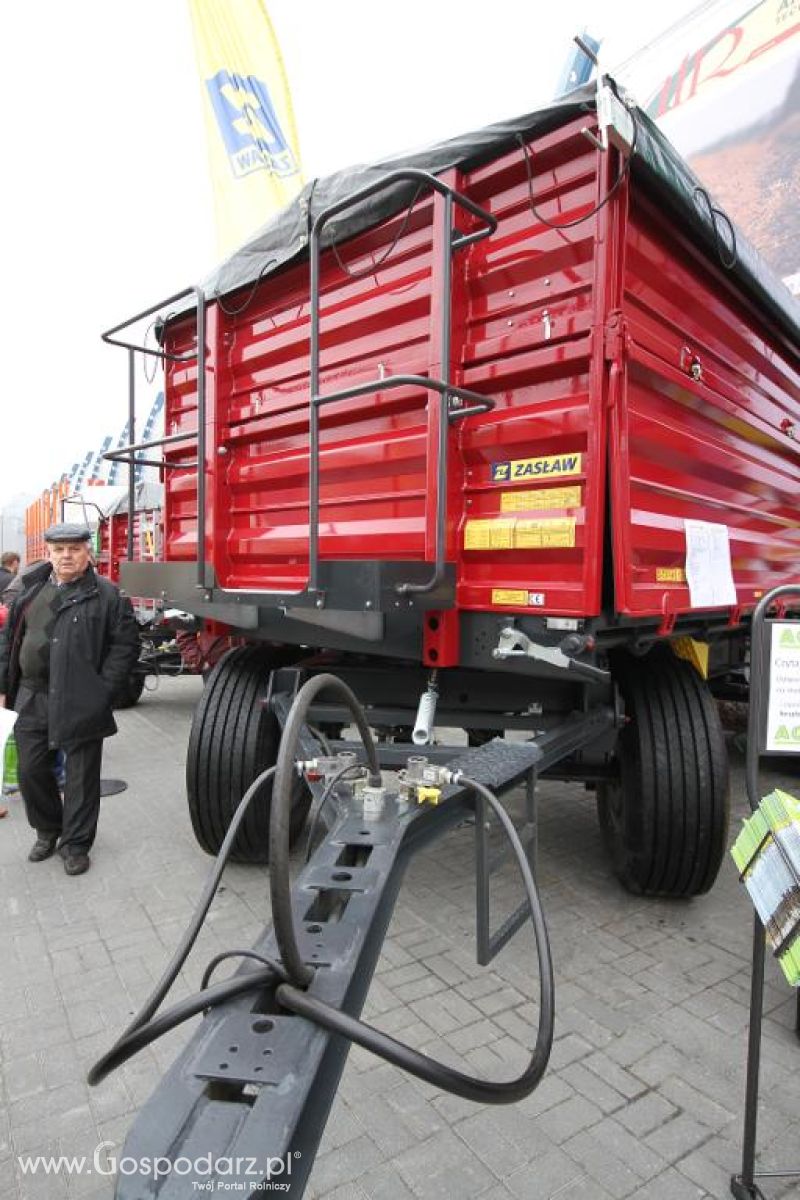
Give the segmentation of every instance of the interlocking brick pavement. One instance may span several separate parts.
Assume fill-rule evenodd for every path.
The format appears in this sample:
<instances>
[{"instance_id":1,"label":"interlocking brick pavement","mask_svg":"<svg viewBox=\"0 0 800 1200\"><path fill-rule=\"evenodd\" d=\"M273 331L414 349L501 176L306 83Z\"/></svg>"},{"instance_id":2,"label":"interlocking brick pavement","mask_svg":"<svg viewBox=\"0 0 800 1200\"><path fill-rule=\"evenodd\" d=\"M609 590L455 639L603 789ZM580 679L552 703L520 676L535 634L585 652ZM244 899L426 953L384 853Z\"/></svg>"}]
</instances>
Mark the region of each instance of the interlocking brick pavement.
<instances>
[{"instance_id":1,"label":"interlocking brick pavement","mask_svg":"<svg viewBox=\"0 0 800 1200\"><path fill-rule=\"evenodd\" d=\"M740 1159L752 914L730 861L709 896L683 904L629 897L612 879L604 856L590 794L574 784L545 783L539 791L540 885L553 945L557 994L556 1036L549 1073L531 1097L509 1108L477 1106L411 1078L356 1047L351 1053L310 1180L309 1200L688 1200L725 1196ZM183 784L185 746L199 680L166 680L135 709L119 713L120 735L106 744L104 776L126 779L128 791L104 800L93 866L86 876L67 878L57 858L34 866L24 860L32 838L18 799L0 828L0 1193L4 1200L109 1200L114 1188L102 1174L25 1175L17 1157L28 1153L92 1157L104 1140L120 1150L138 1110L189 1035L191 1028L178 1029L92 1090L85 1083L86 1069L113 1041L156 980L182 931L210 865L190 834ZM537 1020L534 939L525 928L486 970L474 962L473 830L466 824L410 866L365 1008L367 1019L427 1053L493 1078L511 1078L527 1062ZM794 999L771 962L767 963L760 1145L767 1165L790 1165L800 1159L800 1049L793 1033ZM255 940L269 915L264 871L232 866L174 998L195 990L203 964L218 951ZM518 902L518 881L510 863L493 888L494 919ZM735 761L732 836L745 809L741 759ZM796 1181L764 1183L769 1200L793 1194ZM793 778L770 772L763 781L793 786Z\"/></svg>"}]
</instances>

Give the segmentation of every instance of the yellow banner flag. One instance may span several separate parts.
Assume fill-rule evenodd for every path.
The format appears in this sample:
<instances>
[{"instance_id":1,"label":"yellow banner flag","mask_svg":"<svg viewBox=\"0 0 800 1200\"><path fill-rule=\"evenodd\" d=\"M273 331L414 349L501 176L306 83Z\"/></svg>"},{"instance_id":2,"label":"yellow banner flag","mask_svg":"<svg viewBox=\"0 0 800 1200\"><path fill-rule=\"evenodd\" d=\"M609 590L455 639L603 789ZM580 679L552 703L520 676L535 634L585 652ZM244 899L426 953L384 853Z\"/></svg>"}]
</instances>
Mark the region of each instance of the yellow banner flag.
<instances>
[{"instance_id":1,"label":"yellow banner flag","mask_svg":"<svg viewBox=\"0 0 800 1200\"><path fill-rule=\"evenodd\" d=\"M198 66L201 75L219 247L222 254L231 253L273 214L291 200L302 187L299 148L288 86L279 47L263 0L189 0Z\"/></svg>"}]
</instances>

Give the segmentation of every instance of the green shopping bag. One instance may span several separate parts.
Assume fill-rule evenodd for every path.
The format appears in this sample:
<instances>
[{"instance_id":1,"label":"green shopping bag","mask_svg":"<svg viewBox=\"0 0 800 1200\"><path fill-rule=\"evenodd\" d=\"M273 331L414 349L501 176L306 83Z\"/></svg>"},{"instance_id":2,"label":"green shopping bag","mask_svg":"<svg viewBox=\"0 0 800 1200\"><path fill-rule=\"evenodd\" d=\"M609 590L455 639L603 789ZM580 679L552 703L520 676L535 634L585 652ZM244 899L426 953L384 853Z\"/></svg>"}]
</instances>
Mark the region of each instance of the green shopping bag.
<instances>
[{"instance_id":1,"label":"green shopping bag","mask_svg":"<svg viewBox=\"0 0 800 1200\"><path fill-rule=\"evenodd\" d=\"M18 787L18 757L16 743L12 733L7 740L4 753L3 773L2 777L3 783L3 791L15 791Z\"/></svg>"}]
</instances>

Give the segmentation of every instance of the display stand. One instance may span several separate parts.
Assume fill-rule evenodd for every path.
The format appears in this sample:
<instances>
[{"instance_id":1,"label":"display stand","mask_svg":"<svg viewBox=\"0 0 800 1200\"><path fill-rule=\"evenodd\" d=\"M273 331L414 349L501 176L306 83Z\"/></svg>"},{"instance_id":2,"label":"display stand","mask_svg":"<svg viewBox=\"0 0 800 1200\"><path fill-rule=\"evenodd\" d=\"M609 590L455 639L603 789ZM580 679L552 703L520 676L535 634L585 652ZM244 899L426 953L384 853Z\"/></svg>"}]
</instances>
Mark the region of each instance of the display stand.
<instances>
[{"instance_id":1,"label":"display stand","mask_svg":"<svg viewBox=\"0 0 800 1200\"><path fill-rule=\"evenodd\" d=\"M731 1178L731 1191L736 1200L766 1200L754 1180L800 1178L800 1167L790 1170L755 1171L757 1122L765 960L765 930L757 914L754 920L750 1012L741 1173ZM793 749L779 750L768 748L767 728L770 697L770 674L772 658L772 629L776 619L767 619L767 611L783 598L792 595L800 600L800 584L779 586L766 594L759 602L753 616L751 634L750 691L746 761L746 780L748 801L752 812L760 805L759 770L760 758L766 752L773 754L800 752L800 745ZM800 631L800 619L788 620L780 616L781 623ZM797 999L796 1033L800 1036L800 990Z\"/></svg>"}]
</instances>

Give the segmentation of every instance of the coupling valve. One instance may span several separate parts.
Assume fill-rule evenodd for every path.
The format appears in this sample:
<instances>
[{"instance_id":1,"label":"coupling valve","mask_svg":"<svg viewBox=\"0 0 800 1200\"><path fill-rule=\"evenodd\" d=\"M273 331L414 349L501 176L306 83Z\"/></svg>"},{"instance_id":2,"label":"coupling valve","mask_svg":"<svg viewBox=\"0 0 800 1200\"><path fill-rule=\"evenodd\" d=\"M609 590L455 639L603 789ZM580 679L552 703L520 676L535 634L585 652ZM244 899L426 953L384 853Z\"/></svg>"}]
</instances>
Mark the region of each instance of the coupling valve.
<instances>
[{"instance_id":1,"label":"coupling valve","mask_svg":"<svg viewBox=\"0 0 800 1200\"><path fill-rule=\"evenodd\" d=\"M411 756L407 761L407 768L399 774L399 789L401 797L410 802L414 801L419 804L429 803L436 806L440 803L443 786L457 780L459 772L454 772L445 767L430 762L424 756Z\"/></svg>"},{"instance_id":2,"label":"coupling valve","mask_svg":"<svg viewBox=\"0 0 800 1200\"><path fill-rule=\"evenodd\" d=\"M336 758L332 756L322 756L307 760L297 760L296 769L299 776L304 776L308 782L313 783L326 781L335 773L339 766Z\"/></svg>"},{"instance_id":3,"label":"coupling valve","mask_svg":"<svg viewBox=\"0 0 800 1200\"><path fill-rule=\"evenodd\" d=\"M309 783L317 783L323 781L327 784L338 775L342 775L351 768L361 767L355 752L342 752L334 756L321 756L307 760L298 760L295 764L298 776L304 776Z\"/></svg>"},{"instance_id":4,"label":"coupling valve","mask_svg":"<svg viewBox=\"0 0 800 1200\"><path fill-rule=\"evenodd\" d=\"M384 786L375 786L366 783L360 790L360 797L362 806L364 820L377 819L382 815L387 790Z\"/></svg>"}]
</instances>

